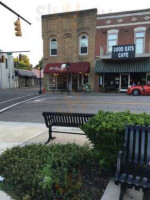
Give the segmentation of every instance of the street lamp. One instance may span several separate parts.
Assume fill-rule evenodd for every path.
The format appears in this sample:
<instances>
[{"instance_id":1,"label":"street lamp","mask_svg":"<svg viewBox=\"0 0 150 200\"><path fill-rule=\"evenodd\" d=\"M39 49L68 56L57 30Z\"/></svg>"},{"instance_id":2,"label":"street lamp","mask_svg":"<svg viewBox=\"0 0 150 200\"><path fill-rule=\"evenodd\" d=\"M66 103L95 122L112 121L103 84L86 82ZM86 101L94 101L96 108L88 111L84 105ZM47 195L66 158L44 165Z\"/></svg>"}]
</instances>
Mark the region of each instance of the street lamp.
<instances>
[{"instance_id":1,"label":"street lamp","mask_svg":"<svg viewBox=\"0 0 150 200\"><path fill-rule=\"evenodd\" d=\"M70 93L70 87L69 89L70 83L70 78L69 74L70 76L69 72L69 68L71 65L69 62L68 60L66 64L63 64L61 65L61 69L67 69L67 76L68 82L67 89L69 95Z\"/></svg>"},{"instance_id":2,"label":"street lamp","mask_svg":"<svg viewBox=\"0 0 150 200\"><path fill-rule=\"evenodd\" d=\"M41 85L41 67L38 67L40 75L40 87L39 94L42 94Z\"/></svg>"}]
</instances>

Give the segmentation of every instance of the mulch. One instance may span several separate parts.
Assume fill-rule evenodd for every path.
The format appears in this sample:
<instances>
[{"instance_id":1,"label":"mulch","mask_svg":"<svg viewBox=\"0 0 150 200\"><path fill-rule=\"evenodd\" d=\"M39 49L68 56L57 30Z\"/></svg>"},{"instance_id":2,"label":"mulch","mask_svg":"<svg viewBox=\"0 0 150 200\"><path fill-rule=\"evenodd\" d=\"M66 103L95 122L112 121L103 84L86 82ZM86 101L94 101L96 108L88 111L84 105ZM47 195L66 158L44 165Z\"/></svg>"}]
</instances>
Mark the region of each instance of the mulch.
<instances>
[{"instance_id":1,"label":"mulch","mask_svg":"<svg viewBox=\"0 0 150 200\"><path fill-rule=\"evenodd\" d=\"M81 193L85 195L84 198L86 198L86 200L100 200L110 179L113 175L112 175L113 173L109 171L103 170L96 166L97 167L92 166L94 167L85 167L82 171L82 175L83 181L82 179L83 185L81 192Z\"/></svg>"}]
</instances>

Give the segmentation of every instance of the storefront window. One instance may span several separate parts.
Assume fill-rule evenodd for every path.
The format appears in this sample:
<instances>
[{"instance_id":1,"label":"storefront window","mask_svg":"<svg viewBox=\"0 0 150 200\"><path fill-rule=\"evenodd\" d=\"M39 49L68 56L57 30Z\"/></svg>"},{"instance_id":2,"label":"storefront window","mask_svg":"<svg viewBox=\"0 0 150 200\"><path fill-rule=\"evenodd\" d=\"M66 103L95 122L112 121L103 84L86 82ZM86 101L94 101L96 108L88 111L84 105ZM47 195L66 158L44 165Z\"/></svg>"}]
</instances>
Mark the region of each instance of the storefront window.
<instances>
[{"instance_id":1,"label":"storefront window","mask_svg":"<svg viewBox=\"0 0 150 200\"><path fill-rule=\"evenodd\" d=\"M84 84L88 83L89 82L88 79L88 74L85 74L84 77Z\"/></svg>"},{"instance_id":2,"label":"storefront window","mask_svg":"<svg viewBox=\"0 0 150 200\"><path fill-rule=\"evenodd\" d=\"M104 81L104 87L111 87L115 89L116 87L116 89L119 88L120 74L116 73L115 74L109 73L107 74L105 74Z\"/></svg>"},{"instance_id":3,"label":"storefront window","mask_svg":"<svg viewBox=\"0 0 150 200\"><path fill-rule=\"evenodd\" d=\"M50 74L49 77L49 89L56 89L57 87L57 76L53 75L55 74Z\"/></svg>"},{"instance_id":4,"label":"storefront window","mask_svg":"<svg viewBox=\"0 0 150 200\"><path fill-rule=\"evenodd\" d=\"M57 89L61 89L60 90L62 89L66 89L67 90L68 83L67 80L67 74L59 74L57 77Z\"/></svg>"},{"instance_id":5,"label":"storefront window","mask_svg":"<svg viewBox=\"0 0 150 200\"><path fill-rule=\"evenodd\" d=\"M130 76L130 84L132 87L133 83L136 85L145 85L146 83L146 73L131 73Z\"/></svg>"}]
</instances>

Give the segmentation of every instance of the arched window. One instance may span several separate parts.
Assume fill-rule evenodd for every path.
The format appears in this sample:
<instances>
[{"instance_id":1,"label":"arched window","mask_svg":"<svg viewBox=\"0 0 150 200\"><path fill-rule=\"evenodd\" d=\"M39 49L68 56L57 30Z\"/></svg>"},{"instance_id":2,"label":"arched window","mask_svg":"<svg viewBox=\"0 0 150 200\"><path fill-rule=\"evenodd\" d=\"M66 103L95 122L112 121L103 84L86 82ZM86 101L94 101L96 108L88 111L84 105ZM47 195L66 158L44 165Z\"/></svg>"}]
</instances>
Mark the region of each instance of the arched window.
<instances>
[{"instance_id":1,"label":"arched window","mask_svg":"<svg viewBox=\"0 0 150 200\"><path fill-rule=\"evenodd\" d=\"M57 56L57 41L54 37L52 40L51 38L50 45L50 56Z\"/></svg>"},{"instance_id":2,"label":"arched window","mask_svg":"<svg viewBox=\"0 0 150 200\"><path fill-rule=\"evenodd\" d=\"M80 38L80 55L84 55L88 54L88 36L86 35L82 35Z\"/></svg>"}]
</instances>

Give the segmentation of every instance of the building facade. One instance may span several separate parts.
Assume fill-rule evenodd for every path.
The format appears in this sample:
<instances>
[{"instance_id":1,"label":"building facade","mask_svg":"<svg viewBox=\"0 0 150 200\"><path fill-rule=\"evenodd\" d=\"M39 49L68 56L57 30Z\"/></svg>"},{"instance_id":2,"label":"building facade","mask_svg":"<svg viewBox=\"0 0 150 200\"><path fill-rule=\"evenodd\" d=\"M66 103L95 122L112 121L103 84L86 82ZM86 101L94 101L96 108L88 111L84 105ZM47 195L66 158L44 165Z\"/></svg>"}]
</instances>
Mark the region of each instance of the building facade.
<instances>
[{"instance_id":1,"label":"building facade","mask_svg":"<svg viewBox=\"0 0 150 200\"><path fill-rule=\"evenodd\" d=\"M32 69L32 71L35 75L36 77L34 83L35 83L35 87L39 87L40 85L40 81L41 83L42 88L43 86L44 77L43 70L36 69Z\"/></svg>"},{"instance_id":2,"label":"building facade","mask_svg":"<svg viewBox=\"0 0 150 200\"><path fill-rule=\"evenodd\" d=\"M35 83L36 77L35 73L29 70L15 69L15 86L16 88L27 87L35 87Z\"/></svg>"},{"instance_id":3,"label":"building facade","mask_svg":"<svg viewBox=\"0 0 150 200\"><path fill-rule=\"evenodd\" d=\"M44 86L46 90L55 90L68 89L72 91L82 91L85 84L87 83L91 86L91 91L94 91L94 77L95 75L94 70L95 48L96 26L97 9L89 9L91 10L86 10L71 12L57 14L53 14L47 15L42 16L42 30L43 44L44 70Z\"/></svg>"},{"instance_id":4,"label":"building facade","mask_svg":"<svg viewBox=\"0 0 150 200\"><path fill-rule=\"evenodd\" d=\"M97 16L96 35L96 40L95 63L95 74L96 72L95 81L95 92L103 91L105 89L111 90L116 89L120 91L126 91L129 86L135 84L146 84L150 79L150 9L143 10L131 11L114 13L99 15Z\"/></svg>"},{"instance_id":5,"label":"building facade","mask_svg":"<svg viewBox=\"0 0 150 200\"><path fill-rule=\"evenodd\" d=\"M4 63L0 62L0 89L5 89L14 88L15 86L15 76L14 63L13 56L5 54L1 54L0 53L0 57L1 59L2 55L4 56Z\"/></svg>"}]
</instances>

